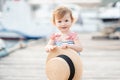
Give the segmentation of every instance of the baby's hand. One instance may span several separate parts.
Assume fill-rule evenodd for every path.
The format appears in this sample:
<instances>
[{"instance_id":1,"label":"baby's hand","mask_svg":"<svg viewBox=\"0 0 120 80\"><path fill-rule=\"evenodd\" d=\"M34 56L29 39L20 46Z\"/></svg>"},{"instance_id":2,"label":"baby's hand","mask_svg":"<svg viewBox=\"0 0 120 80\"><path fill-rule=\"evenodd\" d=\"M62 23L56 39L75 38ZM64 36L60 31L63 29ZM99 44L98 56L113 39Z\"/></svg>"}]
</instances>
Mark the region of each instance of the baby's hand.
<instances>
[{"instance_id":1,"label":"baby's hand","mask_svg":"<svg viewBox=\"0 0 120 80\"><path fill-rule=\"evenodd\" d=\"M45 47L46 51L46 52L50 52L52 50L56 48L56 46L52 45L48 45Z\"/></svg>"},{"instance_id":2,"label":"baby's hand","mask_svg":"<svg viewBox=\"0 0 120 80\"><path fill-rule=\"evenodd\" d=\"M68 44L64 44L60 46L62 47L60 48L64 49L68 48L69 45Z\"/></svg>"}]
</instances>

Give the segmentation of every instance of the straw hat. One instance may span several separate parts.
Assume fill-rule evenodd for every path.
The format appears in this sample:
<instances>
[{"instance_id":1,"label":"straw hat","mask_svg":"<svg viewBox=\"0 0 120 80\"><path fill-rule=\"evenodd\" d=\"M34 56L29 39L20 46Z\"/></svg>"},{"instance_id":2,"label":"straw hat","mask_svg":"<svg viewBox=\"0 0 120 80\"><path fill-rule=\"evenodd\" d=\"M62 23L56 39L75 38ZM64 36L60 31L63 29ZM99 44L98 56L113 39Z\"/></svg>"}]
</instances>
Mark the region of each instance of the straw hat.
<instances>
[{"instance_id":1,"label":"straw hat","mask_svg":"<svg viewBox=\"0 0 120 80\"><path fill-rule=\"evenodd\" d=\"M80 80L82 75L82 65L80 57L77 52L71 49L63 49L56 47L58 48L56 48L50 52L49 52L46 63L46 73L49 80Z\"/></svg>"}]
</instances>

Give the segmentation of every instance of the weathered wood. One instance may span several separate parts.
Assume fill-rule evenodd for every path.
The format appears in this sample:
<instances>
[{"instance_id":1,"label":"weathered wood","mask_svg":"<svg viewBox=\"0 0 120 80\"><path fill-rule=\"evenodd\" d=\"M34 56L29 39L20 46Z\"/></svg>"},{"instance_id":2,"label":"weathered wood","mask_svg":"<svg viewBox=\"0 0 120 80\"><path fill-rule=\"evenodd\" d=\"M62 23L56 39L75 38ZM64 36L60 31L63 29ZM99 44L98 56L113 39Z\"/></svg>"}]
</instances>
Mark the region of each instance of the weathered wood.
<instances>
[{"instance_id":1,"label":"weathered wood","mask_svg":"<svg viewBox=\"0 0 120 80\"><path fill-rule=\"evenodd\" d=\"M91 40L91 38L92 34L88 35L89 34L80 34L80 38L83 45L84 49L80 56L82 60L83 64L83 80L120 80L120 45L120 41L118 40ZM16 51L8 56L0 59L0 80L47 80L47 78L45 72L45 66L47 55L47 54L44 49L45 43L47 42L41 41L36 44L32 46L27 47L27 48Z\"/></svg>"}]
</instances>

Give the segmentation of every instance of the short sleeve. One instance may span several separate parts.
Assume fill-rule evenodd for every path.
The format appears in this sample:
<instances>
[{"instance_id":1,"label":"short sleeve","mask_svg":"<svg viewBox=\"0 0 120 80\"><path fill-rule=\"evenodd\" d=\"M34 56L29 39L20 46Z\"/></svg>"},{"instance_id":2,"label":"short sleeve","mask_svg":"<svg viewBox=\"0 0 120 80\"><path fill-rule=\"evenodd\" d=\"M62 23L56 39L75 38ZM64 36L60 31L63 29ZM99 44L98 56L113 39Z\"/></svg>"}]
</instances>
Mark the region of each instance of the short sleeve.
<instances>
[{"instance_id":1,"label":"short sleeve","mask_svg":"<svg viewBox=\"0 0 120 80\"><path fill-rule=\"evenodd\" d=\"M74 40L78 40L79 39L79 35L77 33L74 37Z\"/></svg>"},{"instance_id":2,"label":"short sleeve","mask_svg":"<svg viewBox=\"0 0 120 80\"><path fill-rule=\"evenodd\" d=\"M59 37L60 37L60 34L56 33L53 33L50 37L50 39L55 40Z\"/></svg>"},{"instance_id":3,"label":"short sleeve","mask_svg":"<svg viewBox=\"0 0 120 80\"><path fill-rule=\"evenodd\" d=\"M51 35L50 38L50 39L54 40L55 38L55 33Z\"/></svg>"},{"instance_id":4,"label":"short sleeve","mask_svg":"<svg viewBox=\"0 0 120 80\"><path fill-rule=\"evenodd\" d=\"M73 40L77 39L78 34L74 32L70 33L67 39L69 40Z\"/></svg>"}]
</instances>

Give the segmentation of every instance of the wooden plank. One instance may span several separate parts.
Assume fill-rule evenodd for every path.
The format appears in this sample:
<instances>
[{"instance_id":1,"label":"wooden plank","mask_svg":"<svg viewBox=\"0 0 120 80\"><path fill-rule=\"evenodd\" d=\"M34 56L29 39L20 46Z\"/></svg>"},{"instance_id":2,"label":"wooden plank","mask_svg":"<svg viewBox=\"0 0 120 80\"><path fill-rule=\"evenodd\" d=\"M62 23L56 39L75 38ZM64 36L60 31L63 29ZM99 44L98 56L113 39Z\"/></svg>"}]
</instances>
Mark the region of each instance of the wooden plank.
<instances>
[{"instance_id":1,"label":"wooden plank","mask_svg":"<svg viewBox=\"0 0 120 80\"><path fill-rule=\"evenodd\" d=\"M80 34L81 38L81 42L82 42L84 47L84 51L82 52L81 53L80 57L81 57L83 64L83 79L81 80L120 80L120 57L120 42L118 41L111 40L106 41L106 40L99 41L95 41L91 40L89 35L85 34ZM44 49L46 42L42 41L38 42L36 43L38 44L32 45L24 49L16 51L8 56L9 57L0 58L0 80L47 80L47 78L45 72L45 63L47 55L47 54ZM106 49L102 48L96 47L97 45L99 46L103 46L105 45L106 47L115 46L116 48L112 50L111 49L110 47L109 49L105 48Z\"/></svg>"}]
</instances>

